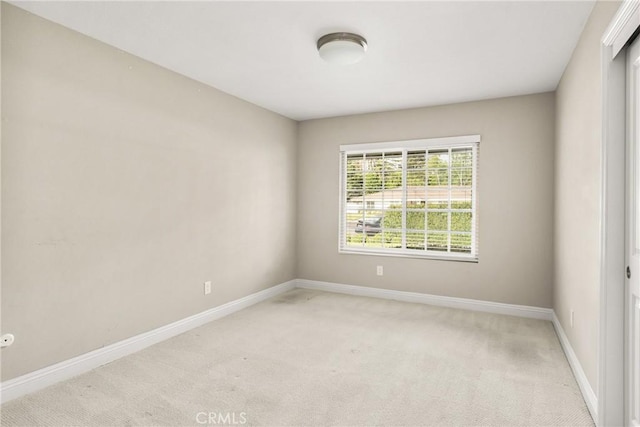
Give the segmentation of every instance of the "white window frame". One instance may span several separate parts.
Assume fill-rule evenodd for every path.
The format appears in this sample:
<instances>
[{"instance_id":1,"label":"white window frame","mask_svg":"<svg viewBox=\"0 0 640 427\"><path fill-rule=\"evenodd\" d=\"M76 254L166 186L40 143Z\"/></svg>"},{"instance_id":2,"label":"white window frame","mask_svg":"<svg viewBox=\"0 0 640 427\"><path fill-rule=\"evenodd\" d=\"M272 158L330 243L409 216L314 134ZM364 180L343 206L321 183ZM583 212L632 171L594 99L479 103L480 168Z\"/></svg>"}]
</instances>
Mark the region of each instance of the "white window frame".
<instances>
[{"instance_id":1,"label":"white window frame","mask_svg":"<svg viewBox=\"0 0 640 427\"><path fill-rule=\"evenodd\" d=\"M338 252L342 254L364 254L369 255L432 259L471 262L478 262L478 212L477 205L478 201L477 190L480 135L467 135L461 136L385 142L352 144L340 145L339 237L338 242ZM473 153L472 168L472 208L471 253L461 253L449 251L445 252L414 249L405 249L406 241L407 187L406 172L407 152L416 150L453 149L456 148L471 148ZM402 152L403 172L402 235L403 248L378 248L356 247L346 245L346 236L347 190L346 186L347 162L347 156L351 154L387 153L390 152Z\"/></svg>"}]
</instances>

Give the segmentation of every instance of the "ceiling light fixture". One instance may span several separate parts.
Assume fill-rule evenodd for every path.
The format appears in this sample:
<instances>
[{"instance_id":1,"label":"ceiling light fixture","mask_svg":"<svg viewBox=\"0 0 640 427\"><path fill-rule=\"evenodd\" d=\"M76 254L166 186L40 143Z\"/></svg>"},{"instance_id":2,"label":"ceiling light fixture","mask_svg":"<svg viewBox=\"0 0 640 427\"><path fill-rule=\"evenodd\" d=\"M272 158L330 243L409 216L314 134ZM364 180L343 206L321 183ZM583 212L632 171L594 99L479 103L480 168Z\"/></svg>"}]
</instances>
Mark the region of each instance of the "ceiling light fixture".
<instances>
[{"instance_id":1,"label":"ceiling light fixture","mask_svg":"<svg viewBox=\"0 0 640 427\"><path fill-rule=\"evenodd\" d=\"M367 41L361 36L356 34L344 32L338 32L325 35L318 39L317 44L317 48L321 58L330 63L334 64L345 65L354 64L362 59L367 49Z\"/></svg>"}]
</instances>

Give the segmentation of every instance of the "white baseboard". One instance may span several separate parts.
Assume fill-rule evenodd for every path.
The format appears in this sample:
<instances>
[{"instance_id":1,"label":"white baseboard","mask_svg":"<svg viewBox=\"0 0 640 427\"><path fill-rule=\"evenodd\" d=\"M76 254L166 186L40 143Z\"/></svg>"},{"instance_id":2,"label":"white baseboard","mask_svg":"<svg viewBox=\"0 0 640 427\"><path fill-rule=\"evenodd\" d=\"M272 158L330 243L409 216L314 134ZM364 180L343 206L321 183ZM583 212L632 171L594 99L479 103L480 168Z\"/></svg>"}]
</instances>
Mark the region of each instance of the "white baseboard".
<instances>
[{"instance_id":1,"label":"white baseboard","mask_svg":"<svg viewBox=\"0 0 640 427\"><path fill-rule=\"evenodd\" d=\"M302 279L298 279L295 287L302 288L341 293L354 295L388 299L406 302L418 303L491 313L546 320L552 321L553 309L500 303L462 298L441 296L410 292L341 284Z\"/></svg>"},{"instance_id":2,"label":"white baseboard","mask_svg":"<svg viewBox=\"0 0 640 427\"><path fill-rule=\"evenodd\" d=\"M552 321L562 347L575 377L593 420L598 420L597 414L598 406L597 398L588 380L576 355L565 333L559 320L554 311Z\"/></svg>"},{"instance_id":3,"label":"white baseboard","mask_svg":"<svg viewBox=\"0 0 640 427\"><path fill-rule=\"evenodd\" d=\"M597 419L597 399L567 338L555 314L551 309L499 303L470 299L450 297L324 282L301 279L296 279L264 290L150 331L53 365L4 382L0 386L0 402L4 403L91 370L212 321L223 317L297 287L302 288L425 304L552 321L593 419Z\"/></svg>"},{"instance_id":4,"label":"white baseboard","mask_svg":"<svg viewBox=\"0 0 640 427\"><path fill-rule=\"evenodd\" d=\"M0 386L0 402L4 403L19 397L81 374L123 357L212 321L223 317L282 293L295 288L296 280L286 282L183 319L153 330L104 347L56 364L4 382Z\"/></svg>"}]
</instances>

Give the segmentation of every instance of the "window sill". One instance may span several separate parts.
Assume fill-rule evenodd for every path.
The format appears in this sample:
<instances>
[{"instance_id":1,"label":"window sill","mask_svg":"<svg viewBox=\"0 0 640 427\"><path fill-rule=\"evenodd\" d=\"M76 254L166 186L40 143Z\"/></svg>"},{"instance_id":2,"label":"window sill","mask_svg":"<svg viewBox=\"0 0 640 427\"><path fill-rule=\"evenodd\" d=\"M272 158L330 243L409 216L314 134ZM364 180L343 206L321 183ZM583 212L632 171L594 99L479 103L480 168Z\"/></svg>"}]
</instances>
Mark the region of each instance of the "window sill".
<instances>
[{"instance_id":1,"label":"window sill","mask_svg":"<svg viewBox=\"0 0 640 427\"><path fill-rule=\"evenodd\" d=\"M354 255L384 256L389 257L424 259L446 261L452 261L472 263L478 263L478 257L476 256L465 254L450 254L452 253L440 254L431 252L429 253L421 253L410 251L395 252L377 250L373 249L372 250L361 248L339 248L339 254Z\"/></svg>"}]
</instances>

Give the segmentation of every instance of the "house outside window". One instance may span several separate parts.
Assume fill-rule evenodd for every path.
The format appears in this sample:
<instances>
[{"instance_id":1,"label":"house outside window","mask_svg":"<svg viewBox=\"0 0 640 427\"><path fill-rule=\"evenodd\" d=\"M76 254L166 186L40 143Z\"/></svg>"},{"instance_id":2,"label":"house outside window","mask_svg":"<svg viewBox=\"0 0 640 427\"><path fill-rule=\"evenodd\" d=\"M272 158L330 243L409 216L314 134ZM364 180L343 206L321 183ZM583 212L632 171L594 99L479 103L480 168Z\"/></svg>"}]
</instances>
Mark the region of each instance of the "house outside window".
<instances>
[{"instance_id":1,"label":"house outside window","mask_svg":"<svg viewBox=\"0 0 640 427\"><path fill-rule=\"evenodd\" d=\"M478 260L477 176L480 135L365 144L341 145L341 189L339 245L339 253L352 253L474 261Z\"/></svg>"}]
</instances>

